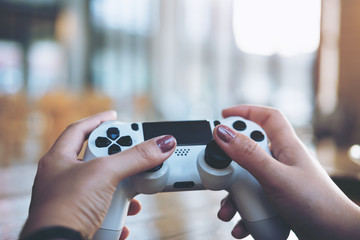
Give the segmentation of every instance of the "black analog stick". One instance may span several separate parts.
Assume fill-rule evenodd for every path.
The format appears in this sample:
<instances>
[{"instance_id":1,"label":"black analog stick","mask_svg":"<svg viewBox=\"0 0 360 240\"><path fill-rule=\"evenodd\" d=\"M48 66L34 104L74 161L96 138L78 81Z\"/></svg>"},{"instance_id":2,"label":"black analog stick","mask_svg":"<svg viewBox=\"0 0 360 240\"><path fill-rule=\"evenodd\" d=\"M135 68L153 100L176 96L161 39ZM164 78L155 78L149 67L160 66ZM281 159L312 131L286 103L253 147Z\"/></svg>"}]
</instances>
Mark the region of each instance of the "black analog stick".
<instances>
[{"instance_id":1,"label":"black analog stick","mask_svg":"<svg viewBox=\"0 0 360 240\"><path fill-rule=\"evenodd\" d=\"M153 168L146 171L148 173L153 173L159 170L160 170L163 165L163 163L161 163L161 164Z\"/></svg>"},{"instance_id":2,"label":"black analog stick","mask_svg":"<svg viewBox=\"0 0 360 240\"><path fill-rule=\"evenodd\" d=\"M205 161L209 166L214 168L217 169L223 169L229 166L232 160L231 159L217 144L214 139L206 145L205 152Z\"/></svg>"}]
</instances>

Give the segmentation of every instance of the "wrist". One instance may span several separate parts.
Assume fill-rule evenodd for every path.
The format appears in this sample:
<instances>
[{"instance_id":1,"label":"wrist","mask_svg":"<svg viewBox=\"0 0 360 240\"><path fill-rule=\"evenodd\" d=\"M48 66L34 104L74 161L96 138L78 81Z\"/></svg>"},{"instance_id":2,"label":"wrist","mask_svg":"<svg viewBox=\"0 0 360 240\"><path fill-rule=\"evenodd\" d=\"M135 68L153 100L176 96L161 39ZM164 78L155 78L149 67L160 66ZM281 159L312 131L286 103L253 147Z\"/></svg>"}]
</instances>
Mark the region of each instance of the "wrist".
<instances>
[{"instance_id":1,"label":"wrist","mask_svg":"<svg viewBox=\"0 0 360 240\"><path fill-rule=\"evenodd\" d=\"M87 239L83 237L80 232L70 228L62 226L49 226L37 230L29 234L24 236L20 236L20 240L56 240L60 239L73 240L83 240Z\"/></svg>"},{"instance_id":2,"label":"wrist","mask_svg":"<svg viewBox=\"0 0 360 240\"><path fill-rule=\"evenodd\" d=\"M59 209L55 212L52 210L45 207L41 210L45 211L37 211L34 209L31 210L27 219L24 225L20 235L20 240L24 237L29 236L41 230L51 228L55 226L63 228L71 229L83 235L82 239L86 239L80 228L77 223L67 218L71 215L64 215L59 213L64 212Z\"/></svg>"}]
</instances>

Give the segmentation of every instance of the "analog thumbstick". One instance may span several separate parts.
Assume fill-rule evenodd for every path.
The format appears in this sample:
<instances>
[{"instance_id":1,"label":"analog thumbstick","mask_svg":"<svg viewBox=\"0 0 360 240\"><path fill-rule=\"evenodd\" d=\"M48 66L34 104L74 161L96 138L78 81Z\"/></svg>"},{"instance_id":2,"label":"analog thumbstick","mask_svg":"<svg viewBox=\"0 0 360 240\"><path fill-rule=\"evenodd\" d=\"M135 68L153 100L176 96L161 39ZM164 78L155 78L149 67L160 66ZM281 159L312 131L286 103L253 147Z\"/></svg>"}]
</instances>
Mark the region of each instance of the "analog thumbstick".
<instances>
[{"instance_id":1,"label":"analog thumbstick","mask_svg":"<svg viewBox=\"0 0 360 240\"><path fill-rule=\"evenodd\" d=\"M148 173L152 173L156 172L162 168L163 164L162 162L161 164L153 168L146 171Z\"/></svg>"},{"instance_id":2,"label":"analog thumbstick","mask_svg":"<svg viewBox=\"0 0 360 240\"><path fill-rule=\"evenodd\" d=\"M214 168L217 169L223 169L229 166L232 160L231 159L217 144L214 139L206 145L205 152L205 161L209 166Z\"/></svg>"}]
</instances>

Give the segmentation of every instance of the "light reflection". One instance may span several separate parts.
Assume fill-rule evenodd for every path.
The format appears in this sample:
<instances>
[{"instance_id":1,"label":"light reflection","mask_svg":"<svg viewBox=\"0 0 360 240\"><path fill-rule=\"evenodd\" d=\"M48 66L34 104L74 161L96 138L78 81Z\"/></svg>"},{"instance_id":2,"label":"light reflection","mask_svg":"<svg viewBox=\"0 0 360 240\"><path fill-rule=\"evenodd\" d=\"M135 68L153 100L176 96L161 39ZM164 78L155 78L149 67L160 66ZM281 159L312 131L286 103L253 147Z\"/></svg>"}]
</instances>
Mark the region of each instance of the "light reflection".
<instances>
[{"instance_id":1,"label":"light reflection","mask_svg":"<svg viewBox=\"0 0 360 240\"><path fill-rule=\"evenodd\" d=\"M24 84L23 73L22 74L23 66L23 54L20 45L14 42L0 40L0 94L15 94L21 90Z\"/></svg>"},{"instance_id":2,"label":"light reflection","mask_svg":"<svg viewBox=\"0 0 360 240\"><path fill-rule=\"evenodd\" d=\"M158 5L158 1L150 0L92 0L91 3L90 8L94 18L94 23L99 27L104 27L110 30L121 30L128 33L142 35L148 35L152 33L157 22L158 11L159 7Z\"/></svg>"},{"instance_id":3,"label":"light reflection","mask_svg":"<svg viewBox=\"0 0 360 240\"><path fill-rule=\"evenodd\" d=\"M348 154L351 160L360 165L360 145L354 144L356 145L351 146L348 152Z\"/></svg>"},{"instance_id":4,"label":"light reflection","mask_svg":"<svg viewBox=\"0 0 360 240\"><path fill-rule=\"evenodd\" d=\"M239 49L247 53L263 55L269 56L277 53L286 56L312 52L316 50L319 44L320 34L320 24L321 0L274 0L270 1L264 0L234 0L233 26L236 43Z\"/></svg>"},{"instance_id":5,"label":"light reflection","mask_svg":"<svg viewBox=\"0 0 360 240\"><path fill-rule=\"evenodd\" d=\"M49 91L59 87L64 87L67 77L66 73L67 75L65 64L65 58L63 50L61 45L54 41L50 40L41 40L33 43L30 47L28 55L29 68L28 85L28 94L33 97L38 98L42 96Z\"/></svg>"},{"instance_id":6,"label":"light reflection","mask_svg":"<svg viewBox=\"0 0 360 240\"><path fill-rule=\"evenodd\" d=\"M319 64L319 84L317 98L320 113L328 116L334 112L337 108L338 100L339 68L339 44L338 40L340 36L341 0L334 0L332 1L327 1L327 4L324 4L322 15L323 20L322 23L322 41L320 49Z\"/></svg>"}]
</instances>

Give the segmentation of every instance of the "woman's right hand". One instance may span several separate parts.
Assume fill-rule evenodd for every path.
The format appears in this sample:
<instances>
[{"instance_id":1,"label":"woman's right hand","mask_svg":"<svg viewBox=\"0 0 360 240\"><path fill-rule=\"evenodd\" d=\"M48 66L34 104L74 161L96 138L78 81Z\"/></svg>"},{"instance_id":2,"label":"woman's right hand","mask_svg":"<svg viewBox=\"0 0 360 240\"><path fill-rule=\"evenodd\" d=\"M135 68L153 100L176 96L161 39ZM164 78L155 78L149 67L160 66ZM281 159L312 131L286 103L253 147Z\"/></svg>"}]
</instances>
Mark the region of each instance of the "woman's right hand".
<instances>
[{"instance_id":1,"label":"woman's right hand","mask_svg":"<svg viewBox=\"0 0 360 240\"><path fill-rule=\"evenodd\" d=\"M360 208L355 204L337 187L317 160L311 155L281 112L272 108L244 105L223 110L223 117L240 116L255 122L265 130L271 143L272 156L269 155L251 139L223 125L217 126L214 131L214 137L219 146L236 162L252 174L262 186L269 199L280 214L300 239L360 239ZM218 217L225 222L231 220L236 212L236 208L228 195L222 202ZM237 238L242 238L248 235L245 225L240 221L231 233Z\"/></svg>"}]
</instances>

